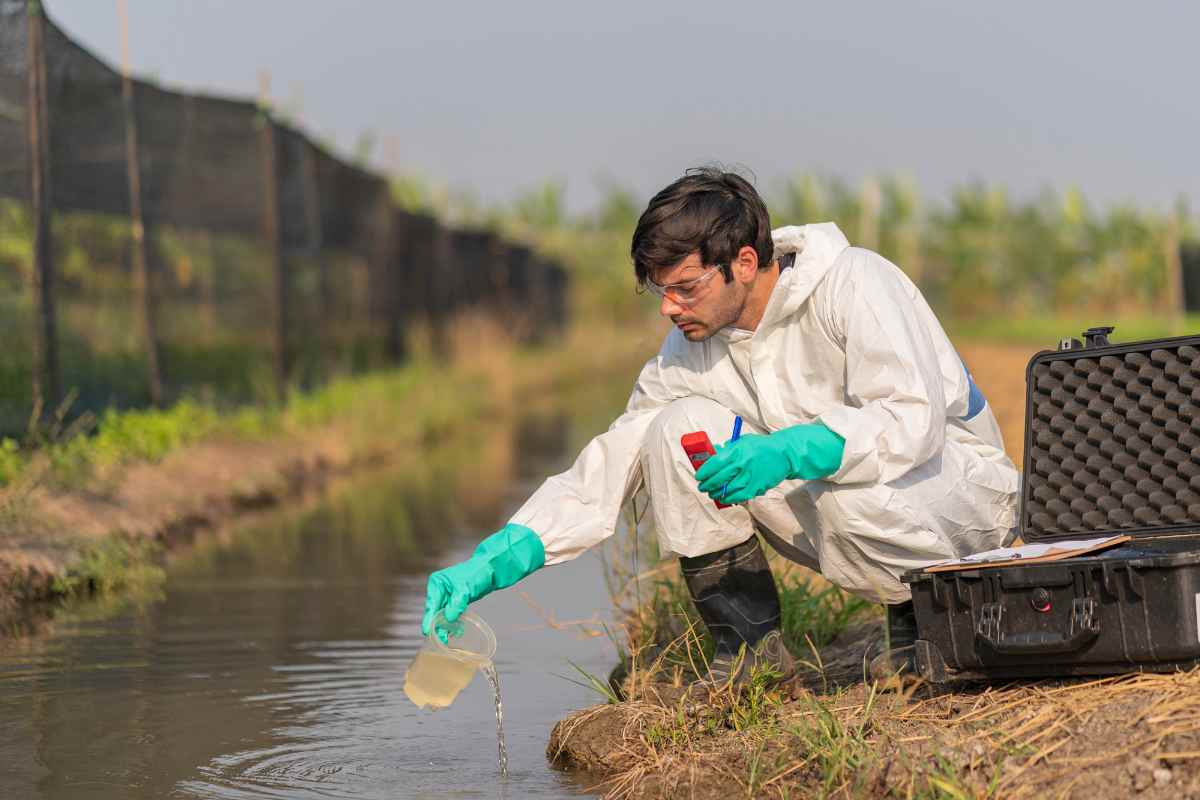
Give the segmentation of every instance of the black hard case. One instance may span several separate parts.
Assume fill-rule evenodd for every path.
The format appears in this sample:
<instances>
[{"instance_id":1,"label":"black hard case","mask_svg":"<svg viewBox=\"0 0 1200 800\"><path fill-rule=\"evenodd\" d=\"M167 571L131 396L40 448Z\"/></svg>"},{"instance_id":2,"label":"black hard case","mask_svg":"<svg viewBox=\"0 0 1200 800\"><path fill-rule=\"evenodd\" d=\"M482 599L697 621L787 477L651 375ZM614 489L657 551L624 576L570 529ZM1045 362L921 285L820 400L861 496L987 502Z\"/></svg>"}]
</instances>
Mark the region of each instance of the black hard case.
<instances>
[{"instance_id":1,"label":"black hard case","mask_svg":"<svg viewBox=\"0 0 1200 800\"><path fill-rule=\"evenodd\" d=\"M1129 533L1133 541L1116 548L1058 562L946 572L911 571L901 578L911 586L918 625L917 673L933 682L972 677L998 678L1173 670L1200 664L1200 335L1113 345L1108 343L1109 328L1085 331L1084 341L1065 339L1057 351L1042 351L1032 358L1026 372L1027 398L1019 532L1027 543Z\"/></svg>"}]
</instances>

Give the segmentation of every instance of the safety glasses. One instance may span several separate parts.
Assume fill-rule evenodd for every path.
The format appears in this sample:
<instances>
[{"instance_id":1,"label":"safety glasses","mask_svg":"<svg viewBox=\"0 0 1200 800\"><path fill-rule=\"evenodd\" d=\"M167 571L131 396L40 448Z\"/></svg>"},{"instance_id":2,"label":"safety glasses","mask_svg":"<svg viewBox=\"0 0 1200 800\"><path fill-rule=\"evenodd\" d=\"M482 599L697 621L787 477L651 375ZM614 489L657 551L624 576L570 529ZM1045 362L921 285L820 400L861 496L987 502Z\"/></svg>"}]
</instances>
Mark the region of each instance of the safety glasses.
<instances>
[{"instance_id":1,"label":"safety glasses","mask_svg":"<svg viewBox=\"0 0 1200 800\"><path fill-rule=\"evenodd\" d=\"M638 293L647 291L660 298L667 297L673 302L681 306L687 307L694 304L703 297L708 283L719 271L718 267L714 265L706 268L706 272L698 277L687 281L665 285L661 285L648 278L643 285L638 287Z\"/></svg>"}]
</instances>

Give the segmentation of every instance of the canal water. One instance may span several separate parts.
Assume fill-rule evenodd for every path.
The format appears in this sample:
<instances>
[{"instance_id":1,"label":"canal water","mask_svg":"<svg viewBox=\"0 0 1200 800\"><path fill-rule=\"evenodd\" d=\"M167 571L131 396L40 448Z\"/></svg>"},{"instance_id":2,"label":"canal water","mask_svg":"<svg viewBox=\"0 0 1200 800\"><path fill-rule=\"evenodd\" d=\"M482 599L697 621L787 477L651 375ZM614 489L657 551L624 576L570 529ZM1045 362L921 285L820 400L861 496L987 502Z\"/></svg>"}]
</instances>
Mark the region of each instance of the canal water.
<instances>
[{"instance_id":1,"label":"canal water","mask_svg":"<svg viewBox=\"0 0 1200 800\"><path fill-rule=\"evenodd\" d=\"M613 646L601 630L609 605L600 558L592 553L566 565L544 569L518 585L471 606L498 634L497 666L503 693L510 777L499 779L493 701L486 679L478 675L449 710L420 711L404 697L404 670L419 648L425 578L429 571L467 557L480 536L496 529L544 475L568 465L577 447L613 417L609 410L582 418L543 414L480 436L337 486L299 508L269 514L206 538L167 565L167 578L117 612L84 606L58 618L46 634L0 645L0 798L314 798L569 797L592 794L585 783L550 768L544 754L550 727L568 712L600 700L571 665L604 676L614 661Z\"/></svg>"}]
</instances>

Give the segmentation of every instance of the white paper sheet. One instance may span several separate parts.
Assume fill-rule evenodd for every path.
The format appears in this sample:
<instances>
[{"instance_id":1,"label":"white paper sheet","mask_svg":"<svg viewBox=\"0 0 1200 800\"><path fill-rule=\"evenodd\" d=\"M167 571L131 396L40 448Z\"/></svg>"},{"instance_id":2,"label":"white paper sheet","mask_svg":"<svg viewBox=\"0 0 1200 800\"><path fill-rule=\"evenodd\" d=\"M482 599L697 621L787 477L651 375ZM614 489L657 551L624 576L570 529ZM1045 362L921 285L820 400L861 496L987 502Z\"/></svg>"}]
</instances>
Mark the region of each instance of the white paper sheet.
<instances>
[{"instance_id":1,"label":"white paper sheet","mask_svg":"<svg viewBox=\"0 0 1200 800\"><path fill-rule=\"evenodd\" d=\"M1092 549L1125 537L1121 535L1088 539L1055 541L1051 543L1026 544L1018 547L1005 547L974 554L958 559L944 561L928 565L932 567L958 565L983 564L1003 561L1032 559L1066 551Z\"/></svg>"}]
</instances>

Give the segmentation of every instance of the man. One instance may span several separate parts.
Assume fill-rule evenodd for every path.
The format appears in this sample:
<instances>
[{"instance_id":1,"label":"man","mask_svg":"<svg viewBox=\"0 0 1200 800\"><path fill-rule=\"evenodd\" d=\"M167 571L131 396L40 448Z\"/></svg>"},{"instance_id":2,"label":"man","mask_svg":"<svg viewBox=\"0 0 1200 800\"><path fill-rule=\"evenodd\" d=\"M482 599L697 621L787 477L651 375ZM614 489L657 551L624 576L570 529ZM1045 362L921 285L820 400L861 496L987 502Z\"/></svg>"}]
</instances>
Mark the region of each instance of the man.
<instances>
[{"instance_id":1,"label":"man","mask_svg":"<svg viewBox=\"0 0 1200 800\"><path fill-rule=\"evenodd\" d=\"M691 597L716 643L710 679L743 681L755 663L789 675L794 666L781 641L779 599L756 530L781 554L813 569L847 591L887 604L889 645L871 665L880 675L909 665L916 632L909 591L898 578L907 569L1000 546L1014 533L1018 473L1006 454L996 420L919 290L897 267L875 253L852 247L832 222L771 230L766 207L754 188L739 176L711 168L691 171L655 196L639 220L630 249L639 285L660 297L660 312L676 325L638 377L625 413L585 447L570 470L548 479L500 531L482 542L471 559L430 576L423 630L441 608L451 620L482 595L513 583L542 566L570 560L612 534L623 502L644 483L662 553L677 553ZM679 442L682 434L705 430L713 442L724 442L737 414L747 430L694 472Z\"/></svg>"}]
</instances>

